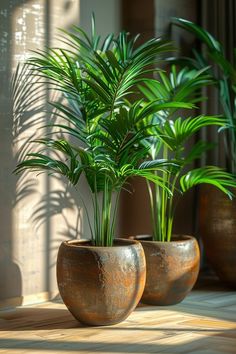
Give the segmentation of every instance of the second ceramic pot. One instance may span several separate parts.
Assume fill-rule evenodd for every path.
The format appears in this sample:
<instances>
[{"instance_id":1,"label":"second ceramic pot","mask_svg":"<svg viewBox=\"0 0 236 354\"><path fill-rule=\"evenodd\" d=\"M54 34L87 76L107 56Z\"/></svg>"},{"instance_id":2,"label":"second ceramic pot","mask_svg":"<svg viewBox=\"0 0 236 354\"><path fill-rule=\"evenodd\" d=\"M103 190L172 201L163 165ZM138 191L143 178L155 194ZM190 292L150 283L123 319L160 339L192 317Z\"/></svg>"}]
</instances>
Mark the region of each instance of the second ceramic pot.
<instances>
[{"instance_id":1,"label":"second ceramic pot","mask_svg":"<svg viewBox=\"0 0 236 354\"><path fill-rule=\"evenodd\" d=\"M172 305L180 302L183 300L193 287L198 277L200 262L200 253L197 240L193 237L183 235L185 236L174 236L171 242L164 242L152 241L151 237L136 236L135 239L139 240L143 247L146 259L147 273L145 289L141 301L144 303L154 305Z\"/></svg>"}]
</instances>

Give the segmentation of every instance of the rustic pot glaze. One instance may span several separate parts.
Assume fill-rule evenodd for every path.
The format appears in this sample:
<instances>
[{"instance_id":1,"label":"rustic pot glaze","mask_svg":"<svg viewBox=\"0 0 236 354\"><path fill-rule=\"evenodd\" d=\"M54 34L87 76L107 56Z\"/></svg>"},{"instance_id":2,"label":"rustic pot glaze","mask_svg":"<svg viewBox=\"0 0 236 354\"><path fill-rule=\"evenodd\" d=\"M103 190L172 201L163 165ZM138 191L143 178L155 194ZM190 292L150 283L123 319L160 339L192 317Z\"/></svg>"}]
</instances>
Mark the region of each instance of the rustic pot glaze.
<instances>
[{"instance_id":1,"label":"rustic pot glaze","mask_svg":"<svg viewBox=\"0 0 236 354\"><path fill-rule=\"evenodd\" d=\"M166 242L152 241L152 237L145 237L142 241L143 236L139 236L134 239L139 239L143 247L145 253L147 270L147 275L145 289L141 301L144 303L154 305L172 305L181 302L190 291L194 285L198 277L200 260L200 255L198 243L195 238L188 236L174 236L171 242Z\"/></svg>"},{"instance_id":2,"label":"rustic pot glaze","mask_svg":"<svg viewBox=\"0 0 236 354\"><path fill-rule=\"evenodd\" d=\"M220 279L231 287L236 288L236 200L231 200L223 193L210 186L204 186L200 192L199 210L200 222L199 221L200 229L200 235L202 239L207 258L210 264Z\"/></svg>"},{"instance_id":3,"label":"rustic pot glaze","mask_svg":"<svg viewBox=\"0 0 236 354\"><path fill-rule=\"evenodd\" d=\"M136 241L116 239L113 247L99 247L91 246L89 242L83 241L68 241L62 243L59 249L57 263L57 278L60 294L65 304L74 317L82 323L89 325L109 325L121 322L132 312L140 300L145 285L146 273L146 264L143 249L140 243Z\"/></svg>"}]
</instances>

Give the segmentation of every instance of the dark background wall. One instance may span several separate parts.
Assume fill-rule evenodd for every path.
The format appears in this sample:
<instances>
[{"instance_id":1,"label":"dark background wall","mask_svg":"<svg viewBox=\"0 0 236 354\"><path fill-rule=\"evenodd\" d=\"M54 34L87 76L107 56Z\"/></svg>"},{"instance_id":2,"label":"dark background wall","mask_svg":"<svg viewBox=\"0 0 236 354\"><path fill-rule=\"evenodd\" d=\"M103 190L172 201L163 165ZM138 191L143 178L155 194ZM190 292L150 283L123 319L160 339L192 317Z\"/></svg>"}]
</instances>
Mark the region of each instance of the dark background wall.
<instances>
[{"instance_id":1,"label":"dark background wall","mask_svg":"<svg viewBox=\"0 0 236 354\"><path fill-rule=\"evenodd\" d=\"M181 46L186 54L190 54L191 49L194 44L194 39L186 33L183 34L177 27L173 29L170 25L170 21L172 17L182 17L195 22L199 22L199 2L196 0L180 0L176 1L164 0L128 1L122 0L122 26L132 34L141 33L141 39L145 40L154 36L165 36L173 40L176 46ZM120 213L120 230L122 235L147 234L151 234L150 214L149 201L147 192L146 183L141 179L136 179L131 182L134 193L131 195L125 192L123 192ZM175 217L174 232L195 235L195 212L196 196L194 190L186 194L181 200Z\"/></svg>"}]
</instances>

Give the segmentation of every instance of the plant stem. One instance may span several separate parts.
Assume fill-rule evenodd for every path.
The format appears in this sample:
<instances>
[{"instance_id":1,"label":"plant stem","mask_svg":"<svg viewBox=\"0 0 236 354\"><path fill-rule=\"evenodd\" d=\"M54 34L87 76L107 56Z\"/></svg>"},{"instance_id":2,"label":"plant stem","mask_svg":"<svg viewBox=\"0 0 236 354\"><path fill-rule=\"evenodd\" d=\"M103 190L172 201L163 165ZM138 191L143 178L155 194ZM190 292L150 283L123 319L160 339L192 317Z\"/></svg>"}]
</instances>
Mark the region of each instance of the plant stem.
<instances>
[{"instance_id":1,"label":"plant stem","mask_svg":"<svg viewBox=\"0 0 236 354\"><path fill-rule=\"evenodd\" d=\"M102 242L101 237L101 227L100 212L99 203L99 199L97 191L97 180L96 175L95 173L95 177L94 196L94 232L95 236L93 241L96 246L100 246Z\"/></svg>"},{"instance_id":2,"label":"plant stem","mask_svg":"<svg viewBox=\"0 0 236 354\"><path fill-rule=\"evenodd\" d=\"M171 182L169 177L169 185L171 185L171 194L169 197L168 209L167 214L168 212L168 217L167 236L166 241L169 242L171 241L173 227L174 213L174 197L176 186L180 173L181 172L176 172L175 176ZM174 158L175 160L179 160L180 158L180 152L181 151L177 150ZM171 174L170 175L171 177Z\"/></svg>"},{"instance_id":3,"label":"plant stem","mask_svg":"<svg viewBox=\"0 0 236 354\"><path fill-rule=\"evenodd\" d=\"M162 201L161 194L161 188L157 185L155 185L155 205L156 205L155 209L156 221L156 239L159 241L161 241L161 214L158 208L161 208L161 199Z\"/></svg>"},{"instance_id":4,"label":"plant stem","mask_svg":"<svg viewBox=\"0 0 236 354\"><path fill-rule=\"evenodd\" d=\"M104 184L103 197L102 207L101 222L101 231L102 245L105 246L112 246L113 242L113 236L111 233L110 225L112 221L111 213L112 207L111 209L112 201L112 194L109 182L109 177L105 176Z\"/></svg>"},{"instance_id":5,"label":"plant stem","mask_svg":"<svg viewBox=\"0 0 236 354\"><path fill-rule=\"evenodd\" d=\"M167 225L167 217L168 219L167 212L167 205L168 199L167 190L166 192L163 188L162 190L161 197L161 240L162 242L166 241ZM163 158L167 160L168 158L168 149L166 145L164 145L163 148ZM163 181L164 185L167 185L168 183L168 179L167 175L163 172Z\"/></svg>"},{"instance_id":6,"label":"plant stem","mask_svg":"<svg viewBox=\"0 0 236 354\"><path fill-rule=\"evenodd\" d=\"M156 215L155 210L154 198L153 195L154 193L151 186L150 182L148 180L146 181L149 195L150 202L151 216L153 232L153 238L156 239L158 237L157 230L156 220L155 215Z\"/></svg>"},{"instance_id":7,"label":"plant stem","mask_svg":"<svg viewBox=\"0 0 236 354\"><path fill-rule=\"evenodd\" d=\"M117 193L114 207L112 219L110 230L110 234L113 241L114 237L115 225L116 219L118 208L118 204L121 190L119 188L119 192L118 190Z\"/></svg>"},{"instance_id":8,"label":"plant stem","mask_svg":"<svg viewBox=\"0 0 236 354\"><path fill-rule=\"evenodd\" d=\"M95 237L91 223L90 217L88 211L88 209L81 194L76 187L75 185L75 190L76 190L82 202L85 212L86 216L88 221L89 227L91 234L92 244L94 241ZM92 199L93 203L95 202Z\"/></svg>"}]
</instances>

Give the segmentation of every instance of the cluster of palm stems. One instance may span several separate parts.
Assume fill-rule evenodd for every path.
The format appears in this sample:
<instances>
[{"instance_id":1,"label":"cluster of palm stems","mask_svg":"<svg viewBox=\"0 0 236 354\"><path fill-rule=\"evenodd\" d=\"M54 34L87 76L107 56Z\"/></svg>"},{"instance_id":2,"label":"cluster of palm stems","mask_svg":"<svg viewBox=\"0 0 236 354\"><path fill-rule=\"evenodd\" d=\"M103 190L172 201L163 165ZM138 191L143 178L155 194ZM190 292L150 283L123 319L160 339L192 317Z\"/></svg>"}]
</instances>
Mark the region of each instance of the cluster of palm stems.
<instances>
[{"instance_id":1,"label":"cluster of palm stems","mask_svg":"<svg viewBox=\"0 0 236 354\"><path fill-rule=\"evenodd\" d=\"M172 233L173 218L176 205L174 201L175 194L181 194L197 184L204 183L213 184L231 197L231 192L227 187L236 185L233 176L217 167L209 166L185 171L189 165L211 146L199 140L187 153L185 147L187 140L203 126L212 125L225 126L225 121L222 117L202 116L182 118L178 116L179 109L191 110L200 99L199 90L202 86L210 83L211 79L205 70L182 70L177 73L175 66L168 75L158 69L158 64L163 55L174 49L171 43L157 38L150 39L141 45L137 45L138 36L130 38L127 32L121 32L116 38L110 33L102 42L95 30L93 17L90 37L80 28L74 27L73 32L64 32L64 41L68 49L50 48L44 51L38 51L27 63L31 75L41 79L48 89L58 93L59 98L50 101L54 116L58 118L47 126L49 133L34 140L34 152L29 152L16 168L17 173L27 170L64 175L75 188L84 173L92 196L94 214L92 219L83 200L84 208L89 220L92 243L97 246L112 246L115 232L115 222L119 198L121 190L129 188L128 179L139 175L147 180L150 196L153 224L153 236L155 240L170 241ZM156 79L150 78L153 73Z\"/></svg>"}]
</instances>

